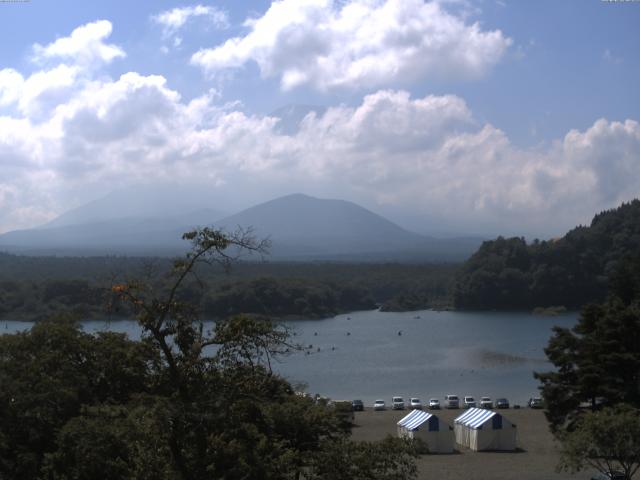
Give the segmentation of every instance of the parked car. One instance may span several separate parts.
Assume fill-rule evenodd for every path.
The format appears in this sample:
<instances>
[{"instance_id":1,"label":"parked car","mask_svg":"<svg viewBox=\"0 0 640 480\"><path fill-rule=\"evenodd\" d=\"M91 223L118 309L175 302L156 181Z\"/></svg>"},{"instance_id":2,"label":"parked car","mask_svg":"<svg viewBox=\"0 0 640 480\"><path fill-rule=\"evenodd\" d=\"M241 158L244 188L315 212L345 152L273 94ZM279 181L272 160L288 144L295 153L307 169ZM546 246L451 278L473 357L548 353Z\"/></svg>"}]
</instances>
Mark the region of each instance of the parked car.
<instances>
[{"instance_id":1,"label":"parked car","mask_svg":"<svg viewBox=\"0 0 640 480\"><path fill-rule=\"evenodd\" d=\"M362 400L357 399L352 401L352 407L354 411L363 411L364 409L364 405Z\"/></svg>"},{"instance_id":2,"label":"parked car","mask_svg":"<svg viewBox=\"0 0 640 480\"><path fill-rule=\"evenodd\" d=\"M493 403L490 397L483 396L482 398L481 396L480 407L480 408L487 409L492 409L493 407Z\"/></svg>"},{"instance_id":3,"label":"parked car","mask_svg":"<svg viewBox=\"0 0 640 480\"><path fill-rule=\"evenodd\" d=\"M623 472L617 471L610 471L612 472L604 473L600 473L592 477L591 476L591 480L625 480L626 478L625 474Z\"/></svg>"},{"instance_id":4,"label":"parked car","mask_svg":"<svg viewBox=\"0 0 640 480\"><path fill-rule=\"evenodd\" d=\"M463 402L464 408L475 408L476 406L476 402L473 396L465 396Z\"/></svg>"},{"instance_id":5,"label":"parked car","mask_svg":"<svg viewBox=\"0 0 640 480\"><path fill-rule=\"evenodd\" d=\"M404 410L405 406L403 398L398 396L394 396L393 398L392 396L392 409L395 410Z\"/></svg>"},{"instance_id":6,"label":"parked car","mask_svg":"<svg viewBox=\"0 0 640 480\"><path fill-rule=\"evenodd\" d=\"M529 408L536 409L542 409L544 406L543 401L541 397L533 397L529 399L528 404Z\"/></svg>"},{"instance_id":7,"label":"parked car","mask_svg":"<svg viewBox=\"0 0 640 480\"><path fill-rule=\"evenodd\" d=\"M386 409L386 405L384 400L376 400L374 403L373 407L374 411L381 411Z\"/></svg>"},{"instance_id":8,"label":"parked car","mask_svg":"<svg viewBox=\"0 0 640 480\"><path fill-rule=\"evenodd\" d=\"M419 398L411 398L410 401L410 408L413 409L422 409L422 404Z\"/></svg>"},{"instance_id":9,"label":"parked car","mask_svg":"<svg viewBox=\"0 0 640 480\"><path fill-rule=\"evenodd\" d=\"M450 409L458 409L459 407L459 398L455 395L446 395L444 404L445 408Z\"/></svg>"},{"instance_id":10,"label":"parked car","mask_svg":"<svg viewBox=\"0 0 640 480\"><path fill-rule=\"evenodd\" d=\"M509 407L509 403L507 399L505 398L498 398L495 402L495 408L500 409L508 409Z\"/></svg>"},{"instance_id":11,"label":"parked car","mask_svg":"<svg viewBox=\"0 0 640 480\"><path fill-rule=\"evenodd\" d=\"M439 400L435 398L431 398L429 401L429 409L440 409L440 404Z\"/></svg>"}]
</instances>

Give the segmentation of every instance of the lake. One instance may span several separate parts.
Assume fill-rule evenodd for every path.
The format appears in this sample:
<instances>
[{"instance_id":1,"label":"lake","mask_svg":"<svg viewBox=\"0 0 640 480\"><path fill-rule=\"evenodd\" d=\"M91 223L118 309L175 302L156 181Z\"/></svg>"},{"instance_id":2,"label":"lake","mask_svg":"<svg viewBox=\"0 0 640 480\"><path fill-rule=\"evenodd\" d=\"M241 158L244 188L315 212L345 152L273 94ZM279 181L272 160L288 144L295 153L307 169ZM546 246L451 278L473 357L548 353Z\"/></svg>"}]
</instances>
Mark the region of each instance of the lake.
<instances>
[{"instance_id":1,"label":"lake","mask_svg":"<svg viewBox=\"0 0 640 480\"><path fill-rule=\"evenodd\" d=\"M538 383L533 377L533 370L545 371L551 368L543 352L554 325L570 327L577 323L577 312L555 317L546 317L523 313L417 311L400 313L373 311L361 311L319 320L285 321L295 334L293 341L307 348L303 351L293 353L273 366L293 383L306 383L308 392L338 399L362 398L368 406L378 397L390 403L392 395L421 398L423 403L433 396L442 399L447 394L481 396L506 397L513 403L524 405L529 397L537 394ZM107 330L126 332L132 339L140 336L140 328L135 321L120 320L115 322L85 321L82 327L88 332ZM3 334L29 328L29 323L9 321L0 323Z\"/></svg>"}]
</instances>

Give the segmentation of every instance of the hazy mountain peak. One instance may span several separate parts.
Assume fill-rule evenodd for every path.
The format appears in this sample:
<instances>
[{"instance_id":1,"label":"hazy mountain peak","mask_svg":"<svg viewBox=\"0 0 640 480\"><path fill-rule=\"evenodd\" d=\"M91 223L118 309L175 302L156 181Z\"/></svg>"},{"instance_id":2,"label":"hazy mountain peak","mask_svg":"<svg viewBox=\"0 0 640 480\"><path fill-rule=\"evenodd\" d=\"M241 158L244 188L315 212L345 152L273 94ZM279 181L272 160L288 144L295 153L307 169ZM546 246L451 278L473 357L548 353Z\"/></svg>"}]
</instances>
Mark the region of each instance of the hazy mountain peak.
<instances>
[{"instance_id":1,"label":"hazy mountain peak","mask_svg":"<svg viewBox=\"0 0 640 480\"><path fill-rule=\"evenodd\" d=\"M350 201L318 198L301 193L293 193L251 207L217 222L216 211L202 208L170 216L167 211L164 217L131 216L118 218L104 218L103 201L93 202L61 216L57 223L53 222L45 228L11 232L0 236L0 245L14 251L35 253L94 254L114 253L135 254L176 254L188 247L180 240L182 233L196 226L210 225L229 230L252 227L257 237L270 237L272 244L272 259L410 260L415 259L446 260L465 258L480 242L440 241L408 231L379 215Z\"/></svg>"},{"instance_id":2,"label":"hazy mountain peak","mask_svg":"<svg viewBox=\"0 0 640 480\"><path fill-rule=\"evenodd\" d=\"M207 210L212 222L226 215L219 210L210 207L211 201L208 187L183 187L176 185L160 185L148 186L138 185L116 190L102 197L63 213L40 228L48 228L134 218L145 219L172 219L185 215L192 218L194 212Z\"/></svg>"}]
</instances>

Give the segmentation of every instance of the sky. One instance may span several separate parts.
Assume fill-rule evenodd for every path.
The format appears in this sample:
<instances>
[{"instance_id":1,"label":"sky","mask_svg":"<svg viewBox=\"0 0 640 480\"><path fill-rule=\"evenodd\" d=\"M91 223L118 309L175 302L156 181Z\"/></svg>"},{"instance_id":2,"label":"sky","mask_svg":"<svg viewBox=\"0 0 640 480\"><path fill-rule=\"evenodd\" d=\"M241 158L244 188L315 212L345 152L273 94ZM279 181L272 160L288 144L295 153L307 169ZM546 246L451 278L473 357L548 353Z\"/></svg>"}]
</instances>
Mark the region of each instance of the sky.
<instances>
[{"instance_id":1,"label":"sky","mask_svg":"<svg viewBox=\"0 0 640 480\"><path fill-rule=\"evenodd\" d=\"M293 192L354 201L420 233L555 236L578 224L588 223L595 213L640 196L640 2L580 0L526 2L502 0L309 0L189 2L151 1L82 2L33 0L0 2L0 232L40 225L69 210L123 188L164 189L171 196L187 191L207 191L206 207L229 212ZM303 113L293 129L283 126L293 120L281 114L291 105Z\"/></svg>"}]
</instances>

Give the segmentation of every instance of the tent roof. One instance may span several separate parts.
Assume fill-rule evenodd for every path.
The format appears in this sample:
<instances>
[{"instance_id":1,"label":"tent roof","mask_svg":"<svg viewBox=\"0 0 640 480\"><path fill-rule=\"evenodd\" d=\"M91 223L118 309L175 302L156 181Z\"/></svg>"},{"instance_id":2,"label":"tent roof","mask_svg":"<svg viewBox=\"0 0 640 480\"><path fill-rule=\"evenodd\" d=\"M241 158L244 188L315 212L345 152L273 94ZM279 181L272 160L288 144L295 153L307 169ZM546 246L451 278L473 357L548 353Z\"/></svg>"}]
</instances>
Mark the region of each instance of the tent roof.
<instances>
[{"instance_id":1,"label":"tent roof","mask_svg":"<svg viewBox=\"0 0 640 480\"><path fill-rule=\"evenodd\" d=\"M461 424L469 427L475 429L479 428L493 417L497 415L500 416L500 414L496 412L489 410L477 408L471 408L466 412L456 418L454 421L457 424Z\"/></svg>"},{"instance_id":2,"label":"tent roof","mask_svg":"<svg viewBox=\"0 0 640 480\"><path fill-rule=\"evenodd\" d=\"M424 411L418 410L414 410L397 422L397 425L405 428L408 430L414 430L426 422L435 415Z\"/></svg>"}]
</instances>

